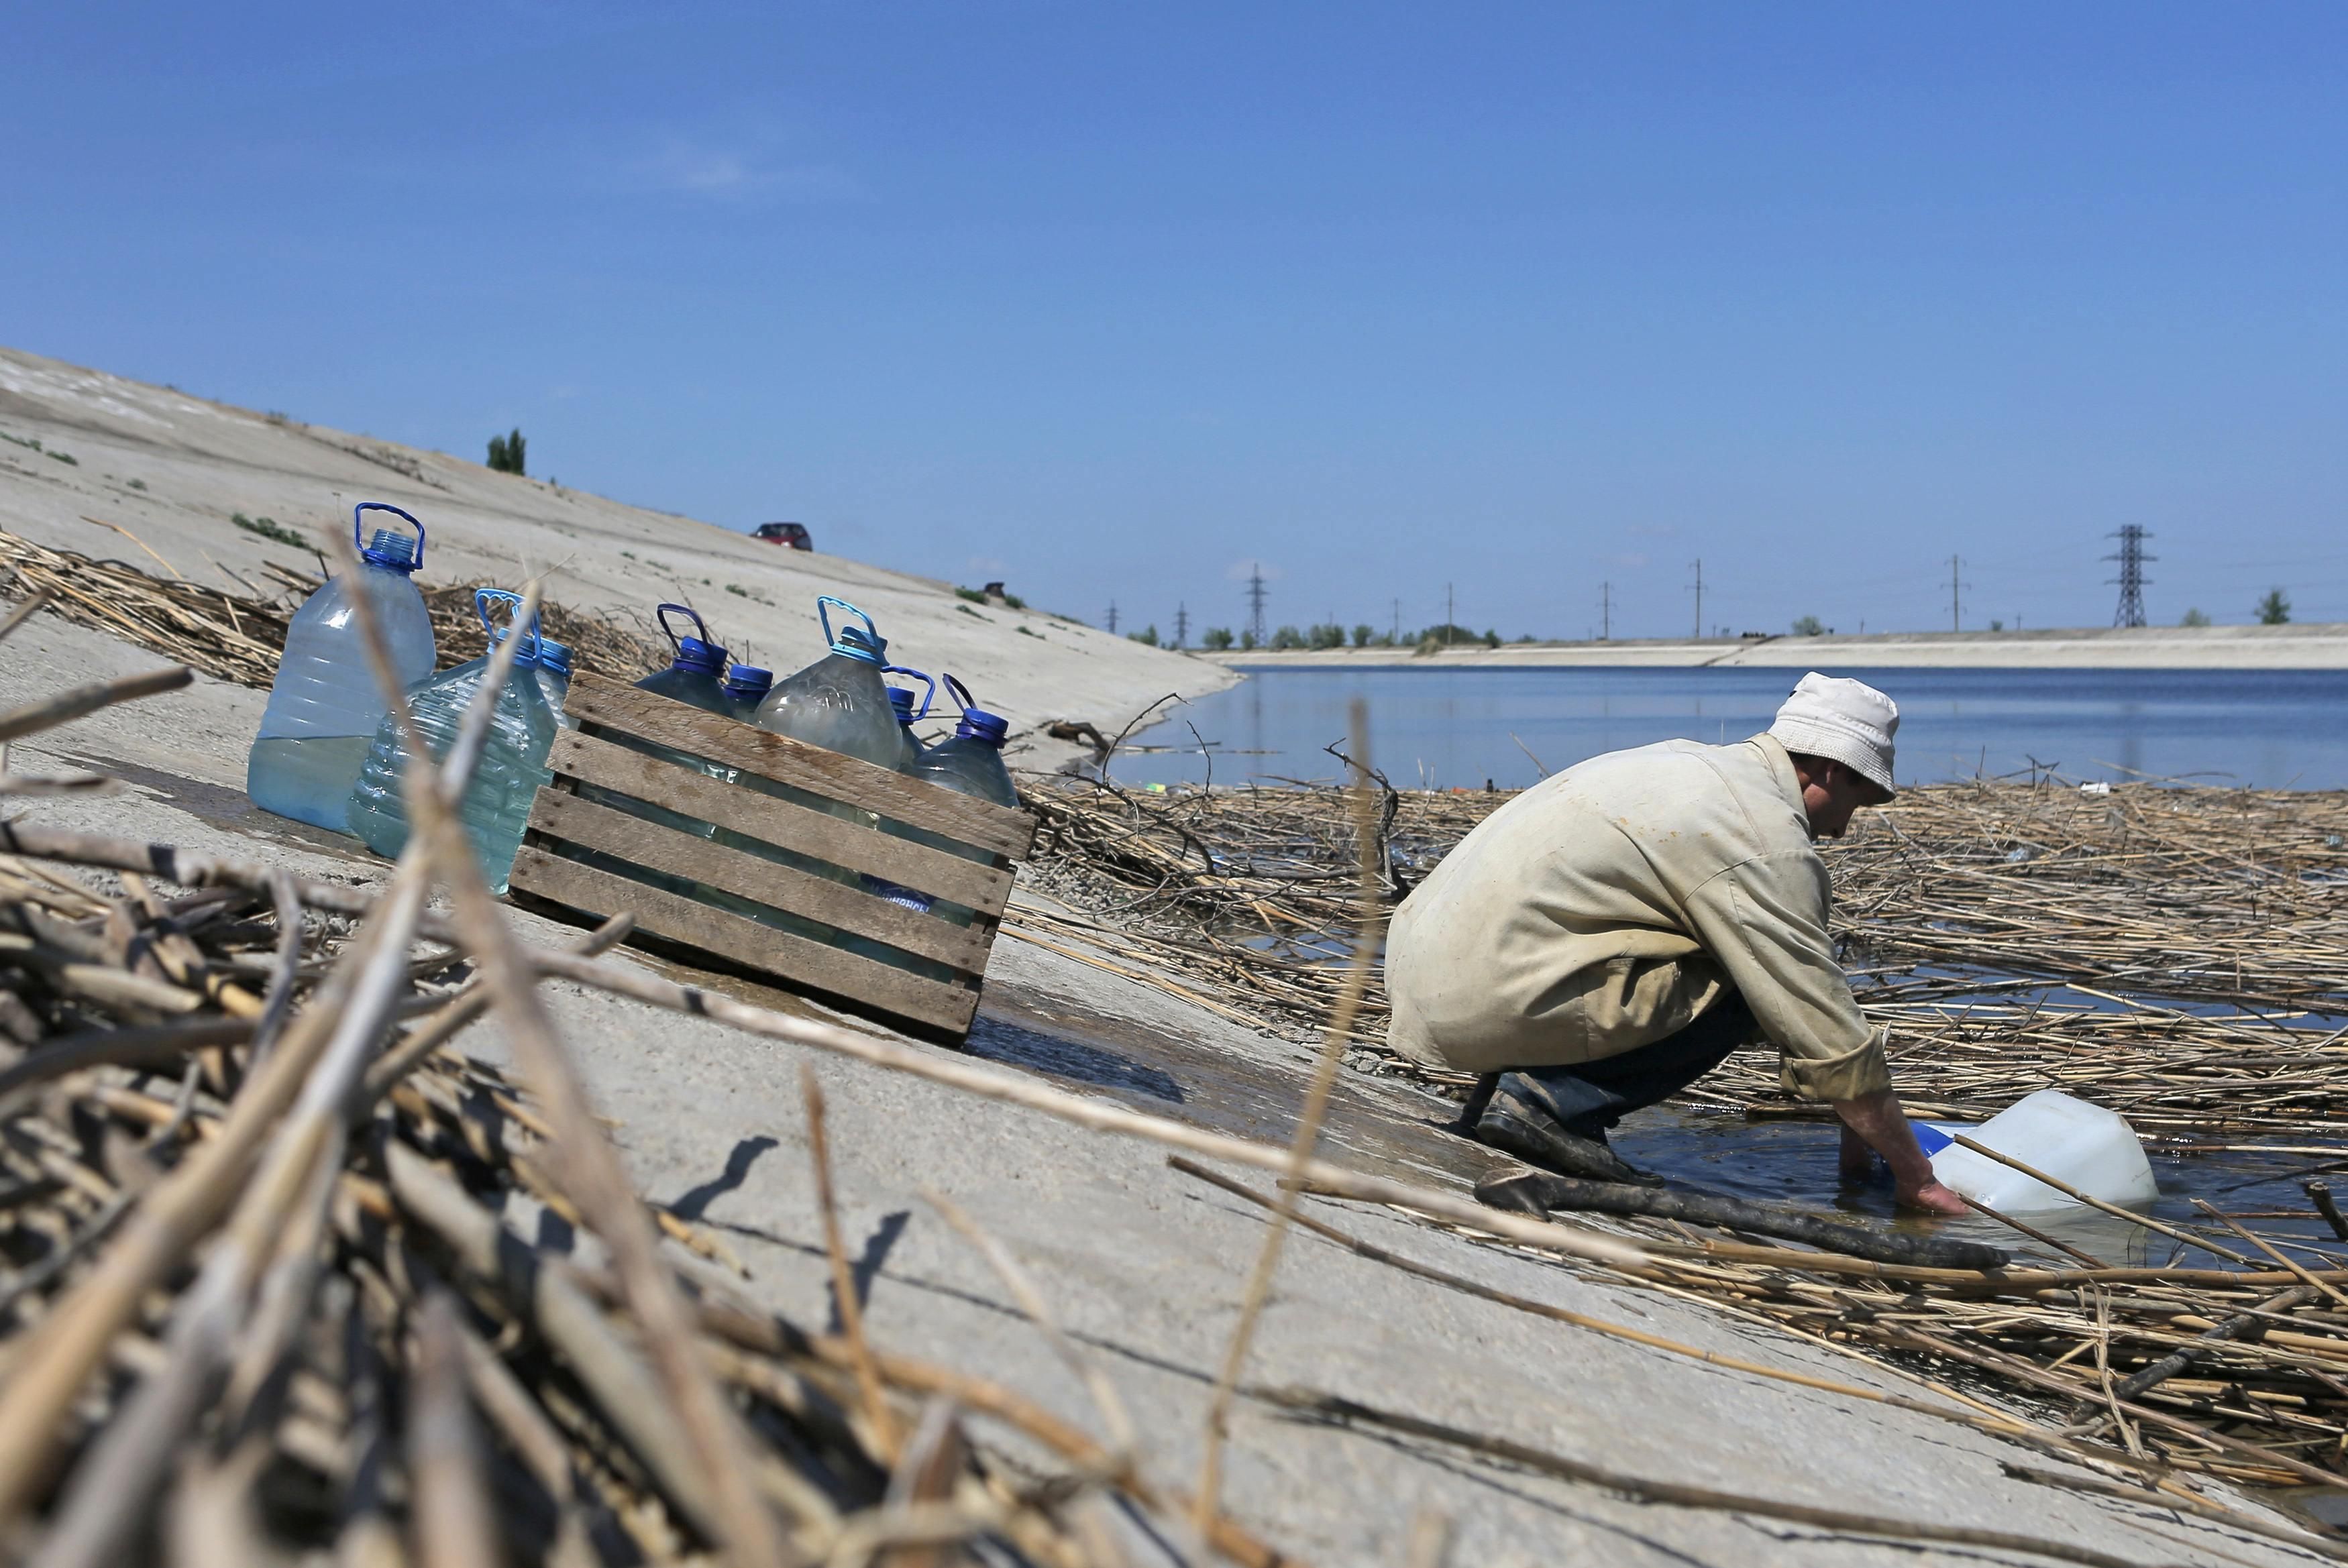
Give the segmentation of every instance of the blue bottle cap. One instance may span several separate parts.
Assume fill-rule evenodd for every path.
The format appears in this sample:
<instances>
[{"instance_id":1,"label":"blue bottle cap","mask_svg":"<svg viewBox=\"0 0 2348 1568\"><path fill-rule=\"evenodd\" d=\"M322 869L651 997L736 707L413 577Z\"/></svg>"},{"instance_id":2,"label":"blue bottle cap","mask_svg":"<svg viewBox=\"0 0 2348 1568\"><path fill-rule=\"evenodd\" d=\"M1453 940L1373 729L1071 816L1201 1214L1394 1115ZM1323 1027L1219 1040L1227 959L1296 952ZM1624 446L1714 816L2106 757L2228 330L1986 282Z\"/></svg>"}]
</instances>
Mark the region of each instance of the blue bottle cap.
<instances>
[{"instance_id":1,"label":"blue bottle cap","mask_svg":"<svg viewBox=\"0 0 2348 1568\"><path fill-rule=\"evenodd\" d=\"M887 692L897 719L901 725L910 725L915 722L915 694L908 689L889 686Z\"/></svg>"},{"instance_id":2,"label":"blue bottle cap","mask_svg":"<svg viewBox=\"0 0 2348 1568\"><path fill-rule=\"evenodd\" d=\"M541 666L568 679L572 672L572 652L568 646L559 641L541 638L539 645L539 661Z\"/></svg>"},{"instance_id":3,"label":"blue bottle cap","mask_svg":"<svg viewBox=\"0 0 2348 1568\"><path fill-rule=\"evenodd\" d=\"M830 645L832 652L877 665L885 665L885 641L875 632L868 634L865 630L853 627L843 627L836 633Z\"/></svg>"},{"instance_id":4,"label":"blue bottle cap","mask_svg":"<svg viewBox=\"0 0 2348 1568\"><path fill-rule=\"evenodd\" d=\"M1007 721L1001 716L973 708L965 708L956 730L956 738L977 738L988 744L999 747L1004 743L1008 727Z\"/></svg>"},{"instance_id":5,"label":"blue bottle cap","mask_svg":"<svg viewBox=\"0 0 2348 1568\"><path fill-rule=\"evenodd\" d=\"M412 542L407 536L389 529L377 529L361 553L362 559L368 563L405 573L411 573L417 569Z\"/></svg>"},{"instance_id":6,"label":"blue bottle cap","mask_svg":"<svg viewBox=\"0 0 2348 1568\"><path fill-rule=\"evenodd\" d=\"M521 669L545 665L547 661L545 655L546 644L534 634L525 636L517 652L514 662L515 668ZM490 633L492 654L498 645L505 641L508 635L508 629L497 629ZM568 677L567 668L563 672Z\"/></svg>"},{"instance_id":7,"label":"blue bottle cap","mask_svg":"<svg viewBox=\"0 0 2348 1568\"><path fill-rule=\"evenodd\" d=\"M762 695L771 688L774 678L771 671L763 668L736 664L731 668L726 680L726 689L727 696L738 700Z\"/></svg>"},{"instance_id":8,"label":"blue bottle cap","mask_svg":"<svg viewBox=\"0 0 2348 1568\"><path fill-rule=\"evenodd\" d=\"M712 644L694 637L684 637L677 640L674 668L695 673L716 674L724 668L728 651L724 647Z\"/></svg>"},{"instance_id":9,"label":"blue bottle cap","mask_svg":"<svg viewBox=\"0 0 2348 1568\"><path fill-rule=\"evenodd\" d=\"M694 673L704 673L722 676L727 655L726 648L706 640L707 629L701 616L688 606L672 603L661 603L656 610L656 620L663 631L670 637L675 649L674 669ZM672 614L689 619L699 636L679 636L668 623Z\"/></svg>"}]
</instances>

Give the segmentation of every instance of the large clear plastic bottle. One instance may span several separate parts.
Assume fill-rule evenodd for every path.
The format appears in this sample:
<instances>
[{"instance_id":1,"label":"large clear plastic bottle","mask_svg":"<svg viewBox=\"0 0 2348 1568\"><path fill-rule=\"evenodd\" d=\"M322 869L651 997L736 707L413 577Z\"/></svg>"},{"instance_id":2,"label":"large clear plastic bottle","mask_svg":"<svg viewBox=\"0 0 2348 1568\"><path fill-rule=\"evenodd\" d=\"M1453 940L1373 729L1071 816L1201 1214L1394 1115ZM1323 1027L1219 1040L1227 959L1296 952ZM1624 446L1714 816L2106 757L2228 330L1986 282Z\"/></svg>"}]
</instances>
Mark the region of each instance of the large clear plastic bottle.
<instances>
[{"instance_id":1,"label":"large clear plastic bottle","mask_svg":"<svg viewBox=\"0 0 2348 1568\"><path fill-rule=\"evenodd\" d=\"M489 736L458 810L481 872L493 893L503 893L535 794L551 778L546 761L559 726L537 677L537 640L534 628L525 631L512 674L499 693ZM348 803L348 828L378 854L395 857L405 848L410 830L402 790L408 756L388 713L377 728ZM410 710L435 762L447 755L489 661L487 654L411 686L407 697ZM499 589L477 589L475 600L492 650L504 635L490 620L491 605L518 606L520 597Z\"/></svg>"},{"instance_id":2,"label":"large clear plastic bottle","mask_svg":"<svg viewBox=\"0 0 2348 1568\"><path fill-rule=\"evenodd\" d=\"M726 665L727 649L710 641L706 625L698 613L686 605L665 603L657 606L656 619L664 632L669 636L675 651L672 664L636 682L636 689L670 698L709 712L732 715L732 704L726 694L723 676ZM672 614L690 620L697 636L680 636L669 624Z\"/></svg>"},{"instance_id":3,"label":"large clear plastic bottle","mask_svg":"<svg viewBox=\"0 0 2348 1568\"><path fill-rule=\"evenodd\" d=\"M566 728L575 727L566 712L567 697L572 671L572 651L566 644L541 637L538 646L539 651L537 675L541 691L560 726Z\"/></svg>"},{"instance_id":4,"label":"large clear plastic bottle","mask_svg":"<svg viewBox=\"0 0 2348 1568\"><path fill-rule=\"evenodd\" d=\"M422 564L425 529L410 514L384 503L361 503L353 511L355 542L369 510L391 513L416 528L415 541L392 529L381 529L363 547L358 572L330 579L295 612L248 765L248 795L266 811L344 833L350 794L386 709L355 618L354 597L364 595L388 644L395 669L408 685L431 674L438 660L429 615L411 576Z\"/></svg>"},{"instance_id":5,"label":"large clear plastic bottle","mask_svg":"<svg viewBox=\"0 0 2348 1568\"><path fill-rule=\"evenodd\" d=\"M757 710L757 722L762 728L894 770L903 759L905 743L882 680L886 644L869 617L852 604L827 595L819 599L819 615L831 651L812 664L775 684ZM863 621L861 629L845 624L835 633L829 620L831 606Z\"/></svg>"},{"instance_id":6,"label":"large clear plastic bottle","mask_svg":"<svg viewBox=\"0 0 2348 1568\"><path fill-rule=\"evenodd\" d=\"M975 707L969 691L956 677L946 675L943 682L959 704L962 715L954 735L922 752L910 774L925 782L1014 808L1019 805L1017 792L1000 756L1008 727L1004 718ZM889 884L874 886L873 890L899 904L965 927L974 918L974 911L966 907ZM884 828L899 835L971 859L984 859L985 856L949 838L905 825L888 824Z\"/></svg>"},{"instance_id":7,"label":"large clear plastic bottle","mask_svg":"<svg viewBox=\"0 0 2348 1568\"><path fill-rule=\"evenodd\" d=\"M726 668L726 649L709 641L707 627L698 613L687 606L665 603L657 607L656 619L675 647L672 664L634 682L636 688L706 712L735 716L719 673ZM594 785L581 784L577 793L583 799L703 838L712 838L718 831L713 825L654 804ZM589 723L582 727L582 735L600 738L710 778L731 780L735 771L724 764ZM700 897L700 886L685 879L629 871L656 886L688 897ZM607 870L623 870L622 863L603 855L583 855L579 857ZM681 636L669 625L672 614L690 620L697 635Z\"/></svg>"},{"instance_id":8,"label":"large clear plastic bottle","mask_svg":"<svg viewBox=\"0 0 2348 1568\"><path fill-rule=\"evenodd\" d=\"M755 723L765 729L895 770L904 757L904 743L883 682L886 642L867 615L848 601L821 595L818 613L830 651L812 664L774 684L756 711ZM857 886L865 881L857 872L722 828L717 843L833 881ZM871 826L879 823L876 814L745 771L736 776L742 785L833 816ZM832 945L863 951L863 940L784 911L735 901L726 906L768 925ZM842 626L835 632L829 616L834 607L844 612ZM850 615L862 622L861 628L844 623Z\"/></svg>"},{"instance_id":9,"label":"large clear plastic bottle","mask_svg":"<svg viewBox=\"0 0 2348 1568\"><path fill-rule=\"evenodd\" d=\"M939 785L1015 809L1020 805L1017 791L1001 755L1009 726L1003 717L972 707L965 707L954 735L922 753L912 775Z\"/></svg>"}]
</instances>

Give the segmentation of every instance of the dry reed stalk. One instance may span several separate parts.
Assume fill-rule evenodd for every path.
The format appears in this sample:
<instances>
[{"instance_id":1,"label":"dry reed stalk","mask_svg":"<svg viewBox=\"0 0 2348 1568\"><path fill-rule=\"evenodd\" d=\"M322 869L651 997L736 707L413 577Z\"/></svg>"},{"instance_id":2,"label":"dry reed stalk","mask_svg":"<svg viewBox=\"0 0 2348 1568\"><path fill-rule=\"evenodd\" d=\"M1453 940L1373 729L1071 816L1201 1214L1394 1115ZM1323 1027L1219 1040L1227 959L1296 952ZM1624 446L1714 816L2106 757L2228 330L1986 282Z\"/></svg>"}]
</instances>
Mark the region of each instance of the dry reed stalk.
<instances>
[{"instance_id":1,"label":"dry reed stalk","mask_svg":"<svg viewBox=\"0 0 2348 1568\"><path fill-rule=\"evenodd\" d=\"M1224 1354L1205 1418L1200 1471L1193 1523L1202 1537L1220 1505L1221 1456L1228 1439L1231 1405L1298 1202L1295 1187L1312 1163L1354 1011L1364 991L1381 920L1372 844L1367 704L1357 696L1349 706L1349 737L1355 760L1353 794L1359 876L1359 921L1344 985L1337 998L1290 1145L1287 1179L1243 1294L1241 1310Z\"/></svg>"},{"instance_id":2,"label":"dry reed stalk","mask_svg":"<svg viewBox=\"0 0 2348 1568\"><path fill-rule=\"evenodd\" d=\"M414 1559L419 1568L501 1568L503 1558L493 1505L483 1485L484 1454L468 1395L466 1356L456 1300L444 1290L427 1296L416 1330L416 1393L407 1428L407 1467L413 1488Z\"/></svg>"},{"instance_id":3,"label":"dry reed stalk","mask_svg":"<svg viewBox=\"0 0 2348 1568\"><path fill-rule=\"evenodd\" d=\"M1545 1474L1616 1493L1635 1501L1727 1512L1809 1525L1844 1534L2024 1553L2092 1568L2142 1568L2141 1560L2040 1536L1869 1514L1631 1475L1534 1446L1377 1408L1352 1399L1306 1390L1276 1390L1263 1396L1301 1415L1338 1424L1367 1425L1489 1456Z\"/></svg>"},{"instance_id":4,"label":"dry reed stalk","mask_svg":"<svg viewBox=\"0 0 2348 1568\"><path fill-rule=\"evenodd\" d=\"M893 1463L899 1450L899 1436L862 1327L862 1306L849 1261L838 1213L826 1128L824 1097L811 1067L802 1062L799 1074L816 1196L822 1226L835 1310L850 1352L866 1417L878 1450Z\"/></svg>"}]
</instances>

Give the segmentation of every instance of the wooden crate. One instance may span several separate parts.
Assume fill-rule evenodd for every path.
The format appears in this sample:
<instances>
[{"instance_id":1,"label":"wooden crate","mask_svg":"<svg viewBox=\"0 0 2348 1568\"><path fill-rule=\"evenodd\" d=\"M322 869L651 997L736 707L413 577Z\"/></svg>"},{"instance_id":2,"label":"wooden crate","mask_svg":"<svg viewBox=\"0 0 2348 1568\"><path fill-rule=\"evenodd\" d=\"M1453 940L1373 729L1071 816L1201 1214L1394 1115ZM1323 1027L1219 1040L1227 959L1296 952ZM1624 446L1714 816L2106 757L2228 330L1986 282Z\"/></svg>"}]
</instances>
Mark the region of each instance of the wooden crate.
<instances>
[{"instance_id":1,"label":"wooden crate","mask_svg":"<svg viewBox=\"0 0 2348 1568\"><path fill-rule=\"evenodd\" d=\"M648 942L929 1030L960 1038L973 1020L996 927L1035 826L1030 815L615 682L582 674L572 684L565 708L577 727L561 733L549 757L555 782L538 793L509 886L518 900L593 920L626 910ZM973 910L967 926L876 896L858 878L836 881L583 796L582 789L625 797ZM623 736L721 764L953 840L977 857L969 858L615 743ZM792 933L643 879L648 875L718 890L889 948L897 962Z\"/></svg>"}]
</instances>

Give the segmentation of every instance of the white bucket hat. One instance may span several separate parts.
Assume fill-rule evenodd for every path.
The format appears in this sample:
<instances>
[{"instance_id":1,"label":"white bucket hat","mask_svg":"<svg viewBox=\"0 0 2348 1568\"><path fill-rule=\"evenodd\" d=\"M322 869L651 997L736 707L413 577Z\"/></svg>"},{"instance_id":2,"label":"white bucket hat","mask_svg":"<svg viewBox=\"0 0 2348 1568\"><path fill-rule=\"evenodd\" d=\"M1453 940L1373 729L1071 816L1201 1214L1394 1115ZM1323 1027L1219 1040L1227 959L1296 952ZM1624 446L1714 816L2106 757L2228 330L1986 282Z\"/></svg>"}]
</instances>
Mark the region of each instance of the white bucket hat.
<instances>
[{"instance_id":1,"label":"white bucket hat","mask_svg":"<svg viewBox=\"0 0 2348 1568\"><path fill-rule=\"evenodd\" d=\"M1778 711L1768 731L1792 752L1827 758L1848 765L1889 794L1893 792L1894 738L1900 717L1896 703L1884 693L1855 679L1831 677L1814 671L1805 675Z\"/></svg>"}]
</instances>

